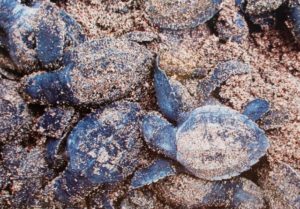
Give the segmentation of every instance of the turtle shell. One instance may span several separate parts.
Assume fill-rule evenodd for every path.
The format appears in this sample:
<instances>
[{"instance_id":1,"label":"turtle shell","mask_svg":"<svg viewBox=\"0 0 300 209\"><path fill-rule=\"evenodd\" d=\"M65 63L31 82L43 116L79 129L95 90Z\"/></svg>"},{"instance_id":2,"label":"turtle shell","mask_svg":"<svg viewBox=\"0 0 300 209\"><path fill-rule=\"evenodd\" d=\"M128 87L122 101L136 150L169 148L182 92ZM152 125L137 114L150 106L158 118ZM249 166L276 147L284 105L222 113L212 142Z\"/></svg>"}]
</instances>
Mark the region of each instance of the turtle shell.
<instances>
[{"instance_id":1,"label":"turtle shell","mask_svg":"<svg viewBox=\"0 0 300 209\"><path fill-rule=\"evenodd\" d=\"M24 81L24 90L29 96L33 102L56 104L59 103L67 103L73 105L97 105L122 99L132 93L137 91L150 76L154 54L141 45L127 40L110 38L102 38L104 39L88 41L81 44L65 53L63 61L65 67L57 71L30 75Z\"/></svg>"},{"instance_id":2,"label":"turtle shell","mask_svg":"<svg viewBox=\"0 0 300 209\"><path fill-rule=\"evenodd\" d=\"M28 132L31 121L30 114L27 106L25 102L19 94L18 91L18 83L16 82L4 79L0 79L0 142L5 142L11 140L18 141L24 138Z\"/></svg>"},{"instance_id":3,"label":"turtle shell","mask_svg":"<svg viewBox=\"0 0 300 209\"><path fill-rule=\"evenodd\" d=\"M208 180L216 180L227 179L238 175L242 172L247 170L258 161L261 157L265 155L269 146L269 142L264 133L254 122L247 117L229 108L215 105L208 105L194 110L184 122L180 125L176 134L177 155L177 159L183 166L197 177Z\"/></svg>"},{"instance_id":4,"label":"turtle shell","mask_svg":"<svg viewBox=\"0 0 300 209\"><path fill-rule=\"evenodd\" d=\"M111 105L103 110L98 110L82 119L72 131L68 139L68 152L70 159L69 165L67 169L71 174L75 176L79 174L91 182L95 184L113 183L124 180L127 177L132 174L138 165L138 157L142 147L142 142L138 125L140 114L140 109L139 104L127 102L119 102Z\"/></svg>"},{"instance_id":5,"label":"turtle shell","mask_svg":"<svg viewBox=\"0 0 300 209\"><path fill-rule=\"evenodd\" d=\"M148 0L145 4L145 9L147 13L149 18L153 24L163 29L177 30L181 30L190 28L194 28L212 18L219 10L220 5L223 0Z\"/></svg>"}]
</instances>

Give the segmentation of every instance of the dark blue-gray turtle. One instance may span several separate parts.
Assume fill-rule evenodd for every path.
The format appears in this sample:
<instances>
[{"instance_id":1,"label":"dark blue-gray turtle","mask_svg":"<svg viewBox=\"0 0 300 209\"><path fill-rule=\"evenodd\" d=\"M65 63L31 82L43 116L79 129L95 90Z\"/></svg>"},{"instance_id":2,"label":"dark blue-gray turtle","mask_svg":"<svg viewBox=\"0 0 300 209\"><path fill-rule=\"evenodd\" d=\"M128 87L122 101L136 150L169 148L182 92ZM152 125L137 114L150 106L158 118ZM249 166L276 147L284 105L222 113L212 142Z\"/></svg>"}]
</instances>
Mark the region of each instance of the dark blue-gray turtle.
<instances>
[{"instance_id":1,"label":"dark blue-gray turtle","mask_svg":"<svg viewBox=\"0 0 300 209\"><path fill-rule=\"evenodd\" d=\"M151 22L156 26L162 29L173 30L178 30L195 28L199 25L204 23L210 19L219 11L222 0L194 0L190 1L184 0L177 0L173 1L167 0L147 0L145 3L145 10Z\"/></svg>"},{"instance_id":2,"label":"dark blue-gray turtle","mask_svg":"<svg viewBox=\"0 0 300 209\"><path fill-rule=\"evenodd\" d=\"M176 208L189 208L193 209L200 208L207 208L246 209L250 209L254 208L258 209L262 209L266 208L262 190L250 180L243 178L236 178L224 181L207 181L195 178L191 176L183 174L171 176L165 180L157 183L152 186L152 190L157 193L160 200L168 202L172 206Z\"/></svg>"},{"instance_id":3,"label":"dark blue-gray turtle","mask_svg":"<svg viewBox=\"0 0 300 209\"><path fill-rule=\"evenodd\" d=\"M286 4L288 2L285 0L273 0L269 1L261 0L238 0L237 2L236 0L237 6L239 6L243 13L247 18L247 20L251 22L258 27L252 27L254 28L258 28L261 30L267 30L271 28L276 26L276 23L278 23L278 16L282 16L282 14L278 15L278 12L282 6Z\"/></svg>"},{"instance_id":4,"label":"dark blue-gray turtle","mask_svg":"<svg viewBox=\"0 0 300 209\"><path fill-rule=\"evenodd\" d=\"M4 199L9 204L8 208L40 208L39 201L39 192L44 188L44 183L55 177L47 165L44 158L45 154L44 149L41 147L26 148L19 144L14 142L11 142L1 147L1 153L2 155L1 164L6 172L7 182L5 183L10 185L10 195L7 196L1 195L1 199Z\"/></svg>"},{"instance_id":5,"label":"dark blue-gray turtle","mask_svg":"<svg viewBox=\"0 0 300 209\"><path fill-rule=\"evenodd\" d=\"M151 52L144 47L134 42L123 39L105 38L98 40L88 41L74 48L64 55L63 63L64 67L59 70L52 72L47 72L34 74L24 79L24 92L28 95L31 102L35 102L47 104L54 104L65 103L73 105L98 105L107 102L112 102L124 98L141 86L150 75L154 56Z\"/></svg>"},{"instance_id":6,"label":"dark blue-gray turtle","mask_svg":"<svg viewBox=\"0 0 300 209\"><path fill-rule=\"evenodd\" d=\"M19 85L17 82L4 79L0 78L0 142L5 142L10 140L19 141L23 139L28 135L30 128L29 128L32 122L31 117L27 105L21 96L19 95L18 90Z\"/></svg>"},{"instance_id":7,"label":"dark blue-gray turtle","mask_svg":"<svg viewBox=\"0 0 300 209\"><path fill-rule=\"evenodd\" d=\"M63 53L68 46L74 46L84 41L85 37L79 24L64 11L55 6L55 4L47 2L37 2L30 7L20 3L18 0L0 0L0 28L4 31L6 36L4 45L7 49L19 72L24 73L31 72L41 66L47 68L57 66L59 61L61 61Z\"/></svg>"},{"instance_id":8,"label":"dark blue-gray turtle","mask_svg":"<svg viewBox=\"0 0 300 209\"><path fill-rule=\"evenodd\" d=\"M291 31L297 43L300 43L300 3L296 1L293 3L291 3L289 10L288 16L291 21ZM291 2L293 2L292 0Z\"/></svg>"},{"instance_id":9,"label":"dark blue-gray turtle","mask_svg":"<svg viewBox=\"0 0 300 209\"><path fill-rule=\"evenodd\" d=\"M44 114L37 118L33 129L36 134L35 138L41 143L46 143L46 149L45 158L50 167L57 170L62 169L66 164L65 149L66 142L66 138L69 133L74 126L77 121L79 116L76 112L74 108L70 107L54 107L50 108L46 108Z\"/></svg>"},{"instance_id":10,"label":"dark blue-gray turtle","mask_svg":"<svg viewBox=\"0 0 300 209\"><path fill-rule=\"evenodd\" d=\"M154 81L157 99L160 110L167 119L164 119L158 112L150 112L143 117L142 126L145 141L151 148L180 163L187 171L200 178L207 180L218 180L227 179L236 176L249 169L258 162L261 157L265 155L269 146L269 142L264 132L259 128L257 124L248 117L232 109L216 103L206 105L199 107L195 107L194 100L191 104L191 99L187 101L185 98L192 98L184 87L180 83L168 78L166 74L160 69L157 61L154 77ZM202 89L201 95L210 93L226 79L235 72L234 68L226 72L227 68L217 68L210 78L204 82L212 85L207 89ZM233 66L233 62L231 64L223 66ZM201 83L204 88L208 87ZM240 62L238 66L243 66ZM260 112L259 108L255 111ZM213 84L209 83L209 79Z\"/></svg>"},{"instance_id":11,"label":"dark blue-gray turtle","mask_svg":"<svg viewBox=\"0 0 300 209\"><path fill-rule=\"evenodd\" d=\"M139 164L139 156L143 145L139 125L139 119L141 114L141 110L138 104L129 102L118 102L100 110L100 109L84 117L74 128L70 134L67 141L67 150L69 158L69 162L67 167L63 173L52 182L46 189L56 200L69 205L82 201L93 189L103 185L108 185L115 184L124 180L133 173Z\"/></svg>"}]
</instances>

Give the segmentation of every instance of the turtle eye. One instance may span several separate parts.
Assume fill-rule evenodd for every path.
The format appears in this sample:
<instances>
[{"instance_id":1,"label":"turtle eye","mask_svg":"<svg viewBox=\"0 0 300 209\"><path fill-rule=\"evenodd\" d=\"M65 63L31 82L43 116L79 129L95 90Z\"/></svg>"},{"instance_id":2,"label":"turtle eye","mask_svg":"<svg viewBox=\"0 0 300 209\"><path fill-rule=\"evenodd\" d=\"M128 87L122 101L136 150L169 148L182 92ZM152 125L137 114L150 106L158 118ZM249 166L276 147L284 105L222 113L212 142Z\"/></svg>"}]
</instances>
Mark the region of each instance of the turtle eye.
<instances>
[{"instance_id":1,"label":"turtle eye","mask_svg":"<svg viewBox=\"0 0 300 209\"><path fill-rule=\"evenodd\" d=\"M23 35L22 36L22 42L26 45L28 49L35 49L36 47L36 39L35 35L33 31L25 31Z\"/></svg>"}]
</instances>

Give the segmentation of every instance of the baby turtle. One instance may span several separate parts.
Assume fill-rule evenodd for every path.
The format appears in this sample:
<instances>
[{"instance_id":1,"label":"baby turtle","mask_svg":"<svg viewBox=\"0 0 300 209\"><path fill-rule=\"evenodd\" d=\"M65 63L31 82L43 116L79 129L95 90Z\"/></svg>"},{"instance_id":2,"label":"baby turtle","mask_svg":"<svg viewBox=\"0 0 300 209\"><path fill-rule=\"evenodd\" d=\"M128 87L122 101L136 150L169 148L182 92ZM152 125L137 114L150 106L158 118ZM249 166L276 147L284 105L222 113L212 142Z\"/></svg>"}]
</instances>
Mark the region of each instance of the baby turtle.
<instances>
[{"instance_id":1,"label":"baby turtle","mask_svg":"<svg viewBox=\"0 0 300 209\"><path fill-rule=\"evenodd\" d=\"M210 19L219 11L222 0L171 0L147 0L145 3L145 10L151 22L155 25L162 29L174 30L178 30L194 28Z\"/></svg>"},{"instance_id":2,"label":"baby turtle","mask_svg":"<svg viewBox=\"0 0 300 209\"><path fill-rule=\"evenodd\" d=\"M270 143L265 135L258 125L247 116L227 107L220 105L206 105L193 109L193 106L188 106L188 101L184 101L184 94L189 93L182 85L169 79L163 71L159 67L157 62L154 79L157 100L161 111L166 118L177 123L175 126L155 112L149 113L143 117L142 128L145 140L150 147L159 152L161 152L172 159L176 160L195 176L207 180L218 180L227 179L236 176L252 167L261 157L265 155Z\"/></svg>"},{"instance_id":3,"label":"baby turtle","mask_svg":"<svg viewBox=\"0 0 300 209\"><path fill-rule=\"evenodd\" d=\"M258 177L258 183L264 191L265 196L269 203L271 208L300 209L300 174L295 171L292 167L285 163L281 162L273 162L270 166L266 166L261 170L259 170Z\"/></svg>"},{"instance_id":4,"label":"baby turtle","mask_svg":"<svg viewBox=\"0 0 300 209\"><path fill-rule=\"evenodd\" d=\"M40 207L35 207L36 201L39 197L38 196L44 185L49 179L53 178L53 173L49 169L44 159L44 152L43 148L39 147L29 148L25 148L18 144L13 142L14 143L5 144L1 149L3 156L2 162L3 166L7 171L8 182L11 186L10 191L10 196L8 197L1 196L1 198L4 198L10 202L10 206L7 208L38 208Z\"/></svg>"},{"instance_id":5,"label":"baby turtle","mask_svg":"<svg viewBox=\"0 0 300 209\"><path fill-rule=\"evenodd\" d=\"M83 42L85 39L84 35L78 23L68 15L65 11L61 10L52 3L46 2L37 2L30 7L20 3L18 0L0 0L0 28L5 32L7 41L6 47L19 72L23 73L27 73L41 66L44 67L52 67L58 63L61 59L64 51L67 47L76 45Z\"/></svg>"},{"instance_id":6,"label":"baby turtle","mask_svg":"<svg viewBox=\"0 0 300 209\"><path fill-rule=\"evenodd\" d=\"M300 42L300 7L299 3L291 6L289 10L289 14L292 24L292 30L291 28L292 33L295 38L295 39L299 44Z\"/></svg>"},{"instance_id":7,"label":"baby turtle","mask_svg":"<svg viewBox=\"0 0 300 209\"><path fill-rule=\"evenodd\" d=\"M67 103L73 105L82 105L101 104L105 102L111 102L126 97L133 91L141 86L150 74L150 70L153 60L153 54L144 47L136 43L123 39L105 38L99 40L89 41L82 44L66 53L63 60L65 66L59 71L34 74L26 78L24 82L25 84L24 91L30 98L32 102L37 102L49 104Z\"/></svg>"},{"instance_id":8,"label":"baby turtle","mask_svg":"<svg viewBox=\"0 0 300 209\"><path fill-rule=\"evenodd\" d=\"M135 103L125 102L117 102L103 109L90 114L85 117L77 124L68 137L67 148L69 159L69 163L65 171L48 186L48 191L54 191L54 195L57 200L68 205L81 201L86 196L95 188L103 185L114 184L122 181L134 172L138 165L140 151L143 145L139 128L139 119L141 112L139 105Z\"/></svg>"},{"instance_id":9,"label":"baby turtle","mask_svg":"<svg viewBox=\"0 0 300 209\"><path fill-rule=\"evenodd\" d=\"M158 196L162 201L166 201L174 207L179 208L220 208L241 209L239 208L248 209L262 209L266 208L261 189L251 181L244 178L235 178L231 180L223 181L214 181L212 182L199 179L183 174L168 177L165 181L161 181L153 185L153 191L159 194Z\"/></svg>"},{"instance_id":10,"label":"baby turtle","mask_svg":"<svg viewBox=\"0 0 300 209\"><path fill-rule=\"evenodd\" d=\"M5 142L9 140L19 141L25 137L31 123L31 118L28 110L27 105L22 98L18 93L18 86L19 86L17 82L4 79L0 79L0 142Z\"/></svg>"}]
</instances>

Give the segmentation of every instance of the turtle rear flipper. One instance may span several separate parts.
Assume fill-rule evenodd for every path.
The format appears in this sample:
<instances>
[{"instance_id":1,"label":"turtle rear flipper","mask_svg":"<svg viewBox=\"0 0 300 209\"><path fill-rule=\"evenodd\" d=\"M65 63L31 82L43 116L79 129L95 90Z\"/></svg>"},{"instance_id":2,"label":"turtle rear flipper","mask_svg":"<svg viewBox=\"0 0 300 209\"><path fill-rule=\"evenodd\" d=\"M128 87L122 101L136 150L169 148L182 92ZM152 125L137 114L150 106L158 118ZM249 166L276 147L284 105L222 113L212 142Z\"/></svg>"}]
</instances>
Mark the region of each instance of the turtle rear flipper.
<instances>
[{"instance_id":1,"label":"turtle rear flipper","mask_svg":"<svg viewBox=\"0 0 300 209\"><path fill-rule=\"evenodd\" d=\"M248 65L242 62L235 60L231 60L219 64L216 69L213 70L213 72L210 77L204 79L199 82L198 87L198 93L201 99L204 100L209 97L212 93L214 91L219 87L232 76L248 73L251 71L251 67Z\"/></svg>"},{"instance_id":2,"label":"turtle rear flipper","mask_svg":"<svg viewBox=\"0 0 300 209\"><path fill-rule=\"evenodd\" d=\"M158 113L153 112L148 114L143 117L142 122L142 129L145 141L150 147L156 151L161 152L167 156L173 159L176 159L176 154L177 150L175 142L176 138L176 130L174 126L166 120L161 117Z\"/></svg>"},{"instance_id":3,"label":"turtle rear flipper","mask_svg":"<svg viewBox=\"0 0 300 209\"><path fill-rule=\"evenodd\" d=\"M264 201L263 192L260 187L259 187L251 181L247 179L243 178L238 178L232 181L233 192L233 196L231 202L231 204L232 208L237 209L242 208L247 209L254 208L258 208L262 209L266 206Z\"/></svg>"},{"instance_id":4,"label":"turtle rear flipper","mask_svg":"<svg viewBox=\"0 0 300 209\"><path fill-rule=\"evenodd\" d=\"M63 47L67 48L69 46L73 47L77 45L86 41L86 37L79 23L78 23L67 13L63 10L61 10L59 14L61 19L63 20L65 24L66 35L65 46Z\"/></svg>"},{"instance_id":5,"label":"turtle rear flipper","mask_svg":"<svg viewBox=\"0 0 300 209\"><path fill-rule=\"evenodd\" d=\"M243 113L244 115L248 116L251 120L256 121L263 117L270 109L270 105L268 101L263 99L257 99L250 101L245 107Z\"/></svg>"},{"instance_id":6,"label":"turtle rear flipper","mask_svg":"<svg viewBox=\"0 0 300 209\"><path fill-rule=\"evenodd\" d=\"M148 167L140 169L136 171L131 181L131 187L134 189L149 185L165 178L166 177L176 174L176 170L170 161L163 159L156 159L153 163L148 166Z\"/></svg>"}]
</instances>

